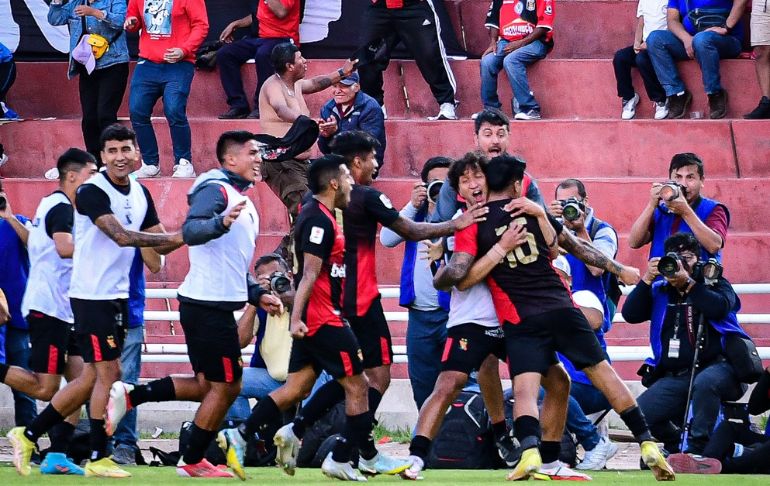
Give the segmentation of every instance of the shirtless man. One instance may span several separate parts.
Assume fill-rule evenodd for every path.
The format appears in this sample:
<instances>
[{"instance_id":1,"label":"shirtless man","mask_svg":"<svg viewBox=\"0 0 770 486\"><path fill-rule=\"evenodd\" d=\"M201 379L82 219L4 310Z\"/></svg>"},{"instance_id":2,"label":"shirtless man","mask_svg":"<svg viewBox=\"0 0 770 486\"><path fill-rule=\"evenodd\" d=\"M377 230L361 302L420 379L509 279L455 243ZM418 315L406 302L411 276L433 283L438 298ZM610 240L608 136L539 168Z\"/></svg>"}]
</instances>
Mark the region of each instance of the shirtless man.
<instances>
[{"instance_id":1,"label":"shirtless man","mask_svg":"<svg viewBox=\"0 0 770 486\"><path fill-rule=\"evenodd\" d=\"M279 137L283 137L297 118L303 115L308 117L310 113L303 95L317 92L328 88L353 72L358 60L347 60L343 66L330 74L304 79L307 68L307 62L296 45L289 43L280 43L273 48L270 59L277 73L267 79L260 91L259 98L260 125L264 133ZM263 179L287 207L292 221L296 218L301 197L308 190L306 173L311 153L309 150L291 159L281 162L267 163L263 165ZM322 129L325 123L322 119L318 121Z\"/></svg>"}]
</instances>

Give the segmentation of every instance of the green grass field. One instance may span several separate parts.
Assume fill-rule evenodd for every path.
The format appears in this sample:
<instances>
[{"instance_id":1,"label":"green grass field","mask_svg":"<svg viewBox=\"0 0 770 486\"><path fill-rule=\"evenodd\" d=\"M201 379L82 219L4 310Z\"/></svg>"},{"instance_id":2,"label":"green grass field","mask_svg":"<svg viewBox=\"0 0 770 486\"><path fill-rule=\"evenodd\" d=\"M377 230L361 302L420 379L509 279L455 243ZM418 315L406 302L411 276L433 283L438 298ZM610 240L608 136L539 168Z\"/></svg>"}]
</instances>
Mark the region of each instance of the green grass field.
<instances>
[{"instance_id":1,"label":"green grass field","mask_svg":"<svg viewBox=\"0 0 770 486\"><path fill-rule=\"evenodd\" d=\"M493 482L503 482L506 474L505 470L489 471L431 470L424 472L425 479L418 484L423 486L432 485L449 486L457 484L475 484L480 485ZM276 468L248 468L248 483L283 485L313 485L317 484L330 485L333 481L324 477L318 469L300 469L294 477L287 477ZM128 479L100 480L100 485L107 481L123 484L152 485L166 486L196 483L202 481L177 477L173 468L169 467L158 468L142 467L127 468L134 476ZM679 486L732 486L739 483L741 486L766 485L770 484L770 477L755 475L738 476L732 475L680 475L675 483ZM50 485L81 484L95 482L95 479L70 476L43 476L34 468L31 476L25 478L18 476L12 466L0 467L0 485ZM593 485L604 485L655 484L652 473L639 471L604 471L593 474ZM380 476L369 480L373 484L402 483L399 477ZM240 484L238 479L208 480L224 483Z\"/></svg>"}]
</instances>

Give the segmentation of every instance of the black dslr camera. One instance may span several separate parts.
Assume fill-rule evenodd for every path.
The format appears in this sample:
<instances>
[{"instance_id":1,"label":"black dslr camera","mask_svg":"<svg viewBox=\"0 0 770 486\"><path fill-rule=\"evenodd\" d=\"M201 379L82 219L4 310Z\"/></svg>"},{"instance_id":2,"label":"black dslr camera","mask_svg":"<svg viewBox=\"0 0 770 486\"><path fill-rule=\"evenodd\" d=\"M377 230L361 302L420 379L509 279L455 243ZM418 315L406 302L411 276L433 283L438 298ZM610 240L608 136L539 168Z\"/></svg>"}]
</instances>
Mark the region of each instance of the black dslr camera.
<instances>
[{"instance_id":1,"label":"black dslr camera","mask_svg":"<svg viewBox=\"0 0 770 486\"><path fill-rule=\"evenodd\" d=\"M659 194L662 201L669 202L674 200L678 198L682 194L686 196L686 187L674 181L666 181L662 183L662 185Z\"/></svg>"},{"instance_id":2,"label":"black dslr camera","mask_svg":"<svg viewBox=\"0 0 770 486\"><path fill-rule=\"evenodd\" d=\"M441 180L437 179L430 182L426 185L427 191L427 196L428 200L432 203L437 204L439 194L444 183L445 182Z\"/></svg>"},{"instance_id":3,"label":"black dslr camera","mask_svg":"<svg viewBox=\"0 0 770 486\"><path fill-rule=\"evenodd\" d=\"M698 282L703 282L707 285L712 285L722 276L723 268L721 264L713 257L706 261L699 261L693 265L691 275L693 279ZM673 252L669 252L658 261L658 270L662 276L670 278L678 272L681 267L682 261L678 254Z\"/></svg>"},{"instance_id":4,"label":"black dslr camera","mask_svg":"<svg viewBox=\"0 0 770 486\"><path fill-rule=\"evenodd\" d=\"M659 261L657 266L659 273L663 276L668 278L672 277L679 271L682 261L678 254L674 252L668 252L665 256L661 257Z\"/></svg>"},{"instance_id":5,"label":"black dslr camera","mask_svg":"<svg viewBox=\"0 0 770 486\"><path fill-rule=\"evenodd\" d=\"M291 290L292 286L291 281L285 273L281 272L275 272L269 276L269 281L271 290L279 294L285 293Z\"/></svg>"},{"instance_id":6,"label":"black dslr camera","mask_svg":"<svg viewBox=\"0 0 770 486\"><path fill-rule=\"evenodd\" d=\"M578 200L574 197L567 198L569 199L559 201L561 205L562 209L562 216L564 220L572 222L579 219L580 215L586 211L586 207L584 203Z\"/></svg>"},{"instance_id":7,"label":"black dslr camera","mask_svg":"<svg viewBox=\"0 0 770 486\"><path fill-rule=\"evenodd\" d=\"M7 200L5 196L0 196L0 211L4 211L6 209L7 205Z\"/></svg>"}]
</instances>

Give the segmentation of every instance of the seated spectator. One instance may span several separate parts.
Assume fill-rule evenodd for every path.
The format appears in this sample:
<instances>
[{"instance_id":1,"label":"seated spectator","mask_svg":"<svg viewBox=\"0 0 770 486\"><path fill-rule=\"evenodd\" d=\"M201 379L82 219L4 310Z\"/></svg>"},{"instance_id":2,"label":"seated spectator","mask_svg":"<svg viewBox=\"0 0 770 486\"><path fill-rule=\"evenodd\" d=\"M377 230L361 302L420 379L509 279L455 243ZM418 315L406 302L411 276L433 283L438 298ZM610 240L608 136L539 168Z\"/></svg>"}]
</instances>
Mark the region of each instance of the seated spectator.
<instances>
[{"instance_id":1,"label":"seated spectator","mask_svg":"<svg viewBox=\"0 0 770 486\"><path fill-rule=\"evenodd\" d=\"M727 93L721 85L719 59L735 58L740 54L743 35L742 17L747 0L668 0L667 21L668 30L658 30L651 33L647 39L649 54L657 76L665 91L669 104L669 119L679 119L684 117L692 99L692 95L687 89L677 70L676 61L696 59L700 67L705 91L708 97L710 119L723 119L727 111ZM722 12L719 16L714 12Z\"/></svg>"},{"instance_id":2,"label":"seated spectator","mask_svg":"<svg viewBox=\"0 0 770 486\"><path fill-rule=\"evenodd\" d=\"M480 65L481 73L481 98L485 109L502 107L497 92L497 75L504 68L509 79L514 97L512 110L516 120L532 120L541 118L540 106L530 90L527 73L527 67L544 58L553 47L554 0L521 0L514 2L494 0L487 15L486 26L490 32L491 45L483 52Z\"/></svg>"},{"instance_id":3,"label":"seated spectator","mask_svg":"<svg viewBox=\"0 0 770 486\"><path fill-rule=\"evenodd\" d=\"M751 44L754 48L756 73L762 97L757 107L751 112L743 116L747 119L766 119L770 118L770 13L767 9L767 3L763 0L753 0L752 5L750 26L751 38Z\"/></svg>"},{"instance_id":4,"label":"seated spectator","mask_svg":"<svg viewBox=\"0 0 770 486\"><path fill-rule=\"evenodd\" d=\"M274 316L268 315L265 311L249 304L238 322L238 330L241 346L246 347L256 335L255 347L249 367L244 367L241 392L231 406L226 416L226 420L245 421L251 413L248 399L253 398L260 400L285 383L288 374L289 358L292 345L292 338L289 332L289 318L294 298L293 276L286 261L278 254L270 253L260 257L255 264L255 272L258 284L265 290L278 296L284 304L284 313ZM283 274L288 280L288 288L272 288L271 279L278 273Z\"/></svg>"},{"instance_id":5,"label":"seated spectator","mask_svg":"<svg viewBox=\"0 0 770 486\"><path fill-rule=\"evenodd\" d=\"M129 98L130 118L142 156L141 168L134 173L138 177L154 177L160 174L158 144L151 121L152 111L158 99L162 97L164 114L168 122L174 157L173 177L191 178L196 176L192 162L191 132L186 113L187 102L195 69L195 54L207 35L209 24L204 0L191 0L171 2L152 2L156 10L147 10L145 4L153 0L129 0L124 28L129 32L141 31L139 37L139 59L133 73Z\"/></svg>"},{"instance_id":6,"label":"seated spectator","mask_svg":"<svg viewBox=\"0 0 770 486\"><path fill-rule=\"evenodd\" d=\"M382 168L386 143L384 120L384 115L376 100L360 90L360 80L358 72L354 72L333 85L333 98L322 107L320 114L323 121L319 126L320 130L318 145L323 154L332 153L329 144L336 133L354 130L360 130L368 133L379 141L378 157L379 171Z\"/></svg>"},{"instance_id":7,"label":"seated spectator","mask_svg":"<svg viewBox=\"0 0 770 486\"><path fill-rule=\"evenodd\" d=\"M682 422L687 405L691 376L694 372L691 407L692 415L687 444L687 453L702 455L716 422L723 401L734 401L740 398L747 388L737 380L734 368L726 358L723 342L730 334L749 339L737 320L736 314L740 308L740 301L730 283L723 276L714 282L707 281L692 272L702 250L696 238L689 233L678 233L665 240L665 253L673 252L677 255L676 268L658 281L660 258L652 258L642 279L627 298L622 310L623 318L630 323L641 323L650 320L650 341L654 356L646 361L641 382L648 388L637 399L653 434L669 452L678 452L680 448Z\"/></svg>"},{"instance_id":8,"label":"seated spectator","mask_svg":"<svg viewBox=\"0 0 770 486\"><path fill-rule=\"evenodd\" d=\"M216 59L221 81L230 109L218 117L222 119L259 118L258 96L264 82L275 72L270 57L273 47L279 43L292 42L299 46L300 0L266 0L254 2L255 9L250 15L230 23L222 32L219 39L225 43L217 52ZM241 74L241 66L250 59L254 59L257 77L257 82L253 101L254 109L250 112L249 103L245 94ZM237 29L250 27L250 34L238 40L233 41L233 34Z\"/></svg>"},{"instance_id":9,"label":"seated spectator","mask_svg":"<svg viewBox=\"0 0 770 486\"><path fill-rule=\"evenodd\" d=\"M651 62L646 41L650 33L656 30L665 30L667 26L666 15L668 0L639 0L637 10L637 22L633 45L619 50L615 53L613 61L618 94L622 101L622 109L621 118L625 120L634 119L636 112L636 107L640 100L639 96L634 90L631 77L631 68L637 67L642 78L648 98L655 103L655 113L654 118L658 120L666 118L668 111L666 95L658 79Z\"/></svg>"},{"instance_id":10,"label":"seated spectator","mask_svg":"<svg viewBox=\"0 0 770 486\"><path fill-rule=\"evenodd\" d=\"M81 127L86 150L97 158L97 165L101 167L101 148L100 137L103 130L108 126L117 122L117 113L122 102L128 79L129 65L129 54L123 28L126 12L126 0L98 0L86 2L72 1L62 4L62 0L53 0L50 5L48 15L48 22L55 26L68 25L70 40L70 56L68 78L79 77L79 95L82 114ZM107 50L101 55L97 55L83 38L84 35L97 36L109 44ZM58 179L58 173L54 167L45 173L45 177L50 180Z\"/></svg>"},{"instance_id":11,"label":"seated spectator","mask_svg":"<svg viewBox=\"0 0 770 486\"><path fill-rule=\"evenodd\" d=\"M19 119L18 114L6 105L6 96L11 87L14 83L16 78L16 66L11 51L4 45L0 42L0 108L2 111L2 119L15 120ZM2 156L0 154L0 166L3 165Z\"/></svg>"}]
</instances>

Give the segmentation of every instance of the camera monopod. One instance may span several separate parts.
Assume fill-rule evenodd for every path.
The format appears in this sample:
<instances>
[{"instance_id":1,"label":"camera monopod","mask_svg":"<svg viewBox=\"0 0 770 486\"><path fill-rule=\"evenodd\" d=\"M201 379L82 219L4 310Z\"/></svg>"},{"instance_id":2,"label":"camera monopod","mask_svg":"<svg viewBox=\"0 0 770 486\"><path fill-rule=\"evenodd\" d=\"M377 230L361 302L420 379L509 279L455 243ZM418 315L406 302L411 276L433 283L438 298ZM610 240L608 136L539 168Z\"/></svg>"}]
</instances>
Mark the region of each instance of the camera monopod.
<instances>
[{"instance_id":1,"label":"camera monopod","mask_svg":"<svg viewBox=\"0 0 770 486\"><path fill-rule=\"evenodd\" d=\"M680 450L684 450L685 441L689 434L690 428L690 422L689 417L691 406L692 392L696 371L698 364L699 352L702 346L703 336L703 332L705 325L705 320L702 313L699 318L699 325L696 333L695 346L692 366L688 388L686 407L684 415L683 428L680 443Z\"/></svg>"}]
</instances>

